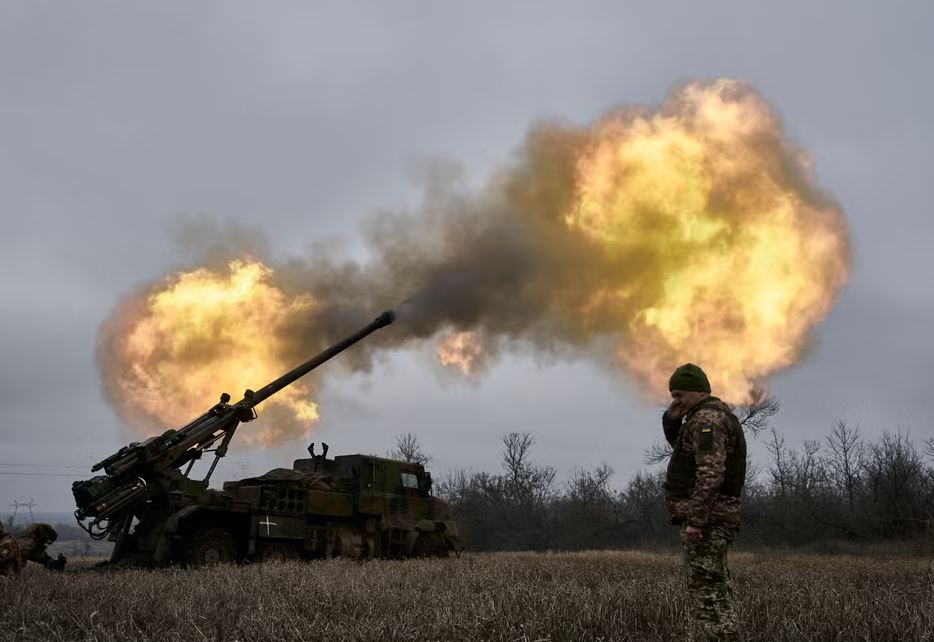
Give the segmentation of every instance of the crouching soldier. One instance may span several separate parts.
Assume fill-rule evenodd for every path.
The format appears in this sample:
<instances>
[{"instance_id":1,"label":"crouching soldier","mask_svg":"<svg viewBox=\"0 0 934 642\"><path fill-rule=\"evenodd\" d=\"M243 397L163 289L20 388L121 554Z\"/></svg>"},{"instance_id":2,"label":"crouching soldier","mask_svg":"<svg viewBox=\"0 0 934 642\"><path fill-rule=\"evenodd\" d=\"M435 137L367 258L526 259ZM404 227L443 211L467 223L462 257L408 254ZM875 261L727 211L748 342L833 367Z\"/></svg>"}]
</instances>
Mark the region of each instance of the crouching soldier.
<instances>
[{"instance_id":1,"label":"crouching soldier","mask_svg":"<svg viewBox=\"0 0 934 642\"><path fill-rule=\"evenodd\" d=\"M31 561L41 564L46 568L52 570L63 570L67 560L61 553L56 559L48 555L46 547L57 539L57 533L49 524L33 524L27 528L22 536L13 536L0 530L0 576L13 575L18 574L27 561Z\"/></svg>"}]
</instances>

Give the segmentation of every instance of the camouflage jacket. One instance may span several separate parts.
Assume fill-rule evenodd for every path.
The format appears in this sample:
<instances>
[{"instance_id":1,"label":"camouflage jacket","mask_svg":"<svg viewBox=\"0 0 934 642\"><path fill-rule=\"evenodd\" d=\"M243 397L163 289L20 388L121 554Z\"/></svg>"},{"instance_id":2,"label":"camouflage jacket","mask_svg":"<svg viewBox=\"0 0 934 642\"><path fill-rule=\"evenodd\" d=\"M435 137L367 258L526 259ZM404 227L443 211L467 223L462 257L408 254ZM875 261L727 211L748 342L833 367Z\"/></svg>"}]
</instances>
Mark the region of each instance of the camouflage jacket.
<instances>
[{"instance_id":1,"label":"camouflage jacket","mask_svg":"<svg viewBox=\"0 0 934 642\"><path fill-rule=\"evenodd\" d=\"M689 411L681 422L663 415L663 426L666 438L673 449L669 463L665 483L666 501L674 523L701 527L712 525L739 527L741 492L745 476L746 456L746 444L742 429L728 405L715 397L708 397Z\"/></svg>"},{"instance_id":2,"label":"camouflage jacket","mask_svg":"<svg viewBox=\"0 0 934 642\"><path fill-rule=\"evenodd\" d=\"M18 572L29 560L42 564L48 563L51 559L46 550L46 546L29 536L17 537L10 535L4 535L0 540L0 574L6 574L10 572Z\"/></svg>"}]
</instances>

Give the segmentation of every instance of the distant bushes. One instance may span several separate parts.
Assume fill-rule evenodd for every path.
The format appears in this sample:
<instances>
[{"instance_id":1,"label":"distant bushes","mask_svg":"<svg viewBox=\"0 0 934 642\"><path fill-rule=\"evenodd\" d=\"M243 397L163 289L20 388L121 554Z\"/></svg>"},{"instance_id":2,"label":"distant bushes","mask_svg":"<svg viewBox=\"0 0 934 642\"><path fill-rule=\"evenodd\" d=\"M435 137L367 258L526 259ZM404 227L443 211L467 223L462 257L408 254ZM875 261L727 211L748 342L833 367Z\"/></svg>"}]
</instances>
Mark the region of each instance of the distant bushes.
<instances>
[{"instance_id":1,"label":"distant bushes","mask_svg":"<svg viewBox=\"0 0 934 642\"><path fill-rule=\"evenodd\" d=\"M934 439L918 444L902 433L886 433L874 441L866 439L858 430L839 421L822 441L808 440L798 450L788 447L779 432L768 430L761 412L752 414L746 430L767 438L768 462L750 462L743 507L742 543L775 547L816 547L832 542L851 542L856 545L932 538L934 533ZM503 473L456 470L436 484L436 493L449 501L469 546L475 550L573 550L663 546L676 541L677 530L669 526L663 491L664 471L657 467L635 474L619 489L612 487L613 470L605 465L593 470L577 470L566 484L557 484L555 469L533 463L530 454L535 438L527 433L511 433L503 436ZM665 446L656 446L646 454L647 462L658 463L666 458ZM769 416L779 409L776 402L767 399Z\"/></svg>"},{"instance_id":2,"label":"distant bushes","mask_svg":"<svg viewBox=\"0 0 934 642\"><path fill-rule=\"evenodd\" d=\"M885 433L875 441L865 439L857 429L839 421L822 442L814 440L805 441L800 451L788 448L780 435L773 430L768 443L769 459L767 469L748 484L745 504L747 539L769 544L803 545L838 539L861 543L934 537L934 452L930 439L919 446L903 433Z\"/></svg>"}]
</instances>

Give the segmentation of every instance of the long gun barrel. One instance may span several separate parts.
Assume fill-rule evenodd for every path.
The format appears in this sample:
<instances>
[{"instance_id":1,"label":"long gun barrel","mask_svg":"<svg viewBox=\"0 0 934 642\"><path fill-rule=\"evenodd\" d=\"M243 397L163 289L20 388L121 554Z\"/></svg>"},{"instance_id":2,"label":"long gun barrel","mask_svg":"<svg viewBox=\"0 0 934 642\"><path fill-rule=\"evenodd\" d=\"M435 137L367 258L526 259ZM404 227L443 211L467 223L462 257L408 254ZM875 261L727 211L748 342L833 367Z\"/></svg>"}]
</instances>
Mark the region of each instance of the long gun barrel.
<instances>
[{"instance_id":1,"label":"long gun barrel","mask_svg":"<svg viewBox=\"0 0 934 642\"><path fill-rule=\"evenodd\" d=\"M167 431L143 442L131 444L91 467L93 472L103 469L106 474L72 484L77 506L76 516L79 522L92 536L100 538L127 524L135 509L141 502L160 494L195 486L204 489L220 458L224 456L238 423L252 421L256 417L255 406L377 330L395 321L395 313L388 309L367 325L254 392L248 389L240 401L230 405L230 395L223 393L220 402L180 429ZM193 482L187 478L193 463L219 441L219 445L214 450L215 458L203 482ZM84 526L82 519L94 518L90 526ZM183 474L178 469L186 463L188 467Z\"/></svg>"},{"instance_id":2,"label":"long gun barrel","mask_svg":"<svg viewBox=\"0 0 934 642\"><path fill-rule=\"evenodd\" d=\"M252 407L261 402L353 345L375 331L392 323L395 319L395 313L391 310L387 310L374 319L371 323L349 336L328 348L250 395L246 395L236 406L246 405Z\"/></svg>"}]
</instances>

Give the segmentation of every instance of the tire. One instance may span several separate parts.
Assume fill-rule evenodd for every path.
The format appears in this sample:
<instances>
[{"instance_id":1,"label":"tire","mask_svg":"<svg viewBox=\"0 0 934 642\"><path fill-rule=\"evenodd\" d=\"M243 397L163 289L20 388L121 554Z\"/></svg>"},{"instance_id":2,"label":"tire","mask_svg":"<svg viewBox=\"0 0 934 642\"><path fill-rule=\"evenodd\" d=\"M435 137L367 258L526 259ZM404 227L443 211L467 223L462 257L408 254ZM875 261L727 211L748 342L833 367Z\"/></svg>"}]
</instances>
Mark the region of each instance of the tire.
<instances>
[{"instance_id":1,"label":"tire","mask_svg":"<svg viewBox=\"0 0 934 642\"><path fill-rule=\"evenodd\" d=\"M185 541L183 548L183 561L190 566L210 566L225 563L235 563L237 559L237 551L236 540L233 534L224 529L215 527L205 527L194 530Z\"/></svg>"},{"instance_id":2,"label":"tire","mask_svg":"<svg viewBox=\"0 0 934 642\"><path fill-rule=\"evenodd\" d=\"M267 562L267 561L282 562L300 559L301 552L296 544L292 542L278 541L272 540L263 542L260 548L260 561Z\"/></svg>"},{"instance_id":3,"label":"tire","mask_svg":"<svg viewBox=\"0 0 934 642\"><path fill-rule=\"evenodd\" d=\"M413 545L411 556L418 558L432 557L445 558L449 557L449 551L443 534L438 532L421 532Z\"/></svg>"}]
</instances>

